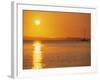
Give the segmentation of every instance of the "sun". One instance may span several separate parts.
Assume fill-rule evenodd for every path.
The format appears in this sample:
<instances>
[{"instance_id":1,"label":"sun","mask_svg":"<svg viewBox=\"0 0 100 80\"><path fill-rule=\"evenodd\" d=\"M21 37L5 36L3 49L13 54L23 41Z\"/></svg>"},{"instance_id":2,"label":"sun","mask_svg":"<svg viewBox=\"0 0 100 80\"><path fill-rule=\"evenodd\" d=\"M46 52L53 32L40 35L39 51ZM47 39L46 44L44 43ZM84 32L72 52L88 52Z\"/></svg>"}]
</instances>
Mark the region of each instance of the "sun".
<instances>
[{"instance_id":1,"label":"sun","mask_svg":"<svg viewBox=\"0 0 100 80\"><path fill-rule=\"evenodd\" d=\"M37 19L34 21L35 25L40 25L40 21L41 20Z\"/></svg>"}]
</instances>

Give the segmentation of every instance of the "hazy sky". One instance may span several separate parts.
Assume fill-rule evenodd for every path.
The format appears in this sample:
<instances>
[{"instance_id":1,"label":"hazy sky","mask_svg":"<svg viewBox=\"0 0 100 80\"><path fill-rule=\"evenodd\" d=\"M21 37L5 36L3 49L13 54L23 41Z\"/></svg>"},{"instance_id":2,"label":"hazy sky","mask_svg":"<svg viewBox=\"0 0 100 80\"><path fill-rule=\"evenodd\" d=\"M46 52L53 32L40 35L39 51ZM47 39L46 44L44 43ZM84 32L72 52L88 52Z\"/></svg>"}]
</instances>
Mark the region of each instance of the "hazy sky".
<instances>
[{"instance_id":1,"label":"hazy sky","mask_svg":"<svg viewBox=\"0 0 100 80\"><path fill-rule=\"evenodd\" d=\"M71 37L87 38L90 38L90 32L91 22L89 21L91 21L90 17L91 19L91 14L87 13L77 13L71 12L73 13L69 12L52 12L42 11L38 11L24 10L23 13L23 23L24 37L42 37L53 38L58 37L58 38L62 37L60 38ZM40 21L40 24L38 25L37 26L35 22L36 20Z\"/></svg>"}]
</instances>

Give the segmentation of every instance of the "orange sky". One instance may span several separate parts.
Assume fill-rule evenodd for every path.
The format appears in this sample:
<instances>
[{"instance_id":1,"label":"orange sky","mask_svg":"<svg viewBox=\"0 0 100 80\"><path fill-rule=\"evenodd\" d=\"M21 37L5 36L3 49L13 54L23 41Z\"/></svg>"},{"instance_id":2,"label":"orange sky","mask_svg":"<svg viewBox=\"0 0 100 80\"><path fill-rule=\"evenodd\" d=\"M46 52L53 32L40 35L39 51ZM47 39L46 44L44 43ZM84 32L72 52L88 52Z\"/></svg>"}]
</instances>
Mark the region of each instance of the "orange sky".
<instances>
[{"instance_id":1,"label":"orange sky","mask_svg":"<svg viewBox=\"0 0 100 80\"><path fill-rule=\"evenodd\" d=\"M89 21L91 21L90 17L91 19L91 14L87 13L76 13L72 12L74 13L66 12L56 12L42 11L38 11L24 10L23 13L23 23L24 37L42 37L53 38L57 37L58 38L73 37L86 38L90 38L90 27L91 22ZM40 25L37 25L33 22L37 19L40 20Z\"/></svg>"}]
</instances>

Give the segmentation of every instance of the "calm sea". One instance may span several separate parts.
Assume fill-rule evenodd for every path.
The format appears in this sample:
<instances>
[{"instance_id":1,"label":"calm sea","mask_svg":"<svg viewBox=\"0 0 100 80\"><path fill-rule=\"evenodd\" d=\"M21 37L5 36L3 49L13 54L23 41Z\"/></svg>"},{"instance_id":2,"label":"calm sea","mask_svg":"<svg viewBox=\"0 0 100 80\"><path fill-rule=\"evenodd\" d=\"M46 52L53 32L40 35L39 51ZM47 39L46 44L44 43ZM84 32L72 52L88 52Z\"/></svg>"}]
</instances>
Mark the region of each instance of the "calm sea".
<instances>
[{"instance_id":1,"label":"calm sea","mask_svg":"<svg viewBox=\"0 0 100 80\"><path fill-rule=\"evenodd\" d=\"M75 41L59 42L41 42L38 44L34 46L32 46L36 43L32 42L28 41L29 42L24 42L23 45L23 69L41 68L51 68L64 67L68 67L83 66L90 66L91 64L91 57L90 42L88 41Z\"/></svg>"}]
</instances>

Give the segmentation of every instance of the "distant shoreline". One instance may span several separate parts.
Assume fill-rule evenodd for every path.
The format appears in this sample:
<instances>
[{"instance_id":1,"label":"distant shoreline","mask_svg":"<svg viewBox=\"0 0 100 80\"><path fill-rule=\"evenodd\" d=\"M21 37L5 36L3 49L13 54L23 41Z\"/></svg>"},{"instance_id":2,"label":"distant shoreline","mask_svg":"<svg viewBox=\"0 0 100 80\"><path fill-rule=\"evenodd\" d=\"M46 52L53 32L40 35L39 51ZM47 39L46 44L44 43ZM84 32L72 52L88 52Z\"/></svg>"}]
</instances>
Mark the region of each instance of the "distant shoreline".
<instances>
[{"instance_id":1,"label":"distant shoreline","mask_svg":"<svg viewBox=\"0 0 100 80\"><path fill-rule=\"evenodd\" d=\"M72 41L70 42L74 41L76 42L79 41L90 41L90 38L76 38L78 37L74 38L69 37L65 38L51 38L39 37L35 38L31 37L23 37L23 40L26 41L38 41L51 42L52 40L52 42L56 41L60 42L59 41L63 42L62 41L66 42L67 41Z\"/></svg>"},{"instance_id":2,"label":"distant shoreline","mask_svg":"<svg viewBox=\"0 0 100 80\"><path fill-rule=\"evenodd\" d=\"M29 42L40 41L46 43L44 42L48 43L52 43L65 42L90 42L90 40L23 40L23 42Z\"/></svg>"}]
</instances>

